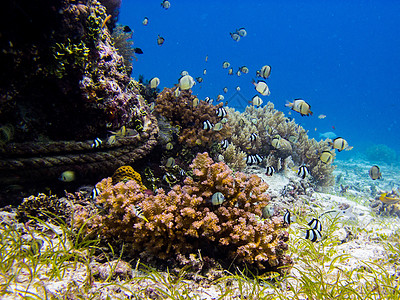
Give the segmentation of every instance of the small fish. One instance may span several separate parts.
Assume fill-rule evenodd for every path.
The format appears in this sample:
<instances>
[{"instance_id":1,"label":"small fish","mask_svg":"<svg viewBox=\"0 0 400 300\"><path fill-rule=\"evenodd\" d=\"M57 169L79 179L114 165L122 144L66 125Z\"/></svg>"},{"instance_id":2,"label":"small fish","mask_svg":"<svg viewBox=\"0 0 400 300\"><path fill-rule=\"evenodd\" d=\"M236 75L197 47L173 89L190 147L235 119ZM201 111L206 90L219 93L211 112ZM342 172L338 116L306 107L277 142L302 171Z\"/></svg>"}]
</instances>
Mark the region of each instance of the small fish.
<instances>
[{"instance_id":1,"label":"small fish","mask_svg":"<svg viewBox=\"0 0 400 300\"><path fill-rule=\"evenodd\" d=\"M222 141L221 142L220 144L222 149L225 150L229 145L229 141L226 139Z\"/></svg>"},{"instance_id":2,"label":"small fish","mask_svg":"<svg viewBox=\"0 0 400 300\"><path fill-rule=\"evenodd\" d=\"M241 74L240 68L236 73L236 74L238 77L242 75Z\"/></svg>"},{"instance_id":3,"label":"small fish","mask_svg":"<svg viewBox=\"0 0 400 300\"><path fill-rule=\"evenodd\" d=\"M180 76L184 76L189 75L188 71L183 70L180 74L182 75Z\"/></svg>"},{"instance_id":4,"label":"small fish","mask_svg":"<svg viewBox=\"0 0 400 300\"><path fill-rule=\"evenodd\" d=\"M162 7L167 10L168 9L169 9L171 5L169 1L165 0L163 0L161 4Z\"/></svg>"},{"instance_id":5,"label":"small fish","mask_svg":"<svg viewBox=\"0 0 400 300\"><path fill-rule=\"evenodd\" d=\"M280 148L280 144L281 138L279 135L275 135L272 139L271 141L271 145L275 148L278 149Z\"/></svg>"},{"instance_id":6,"label":"small fish","mask_svg":"<svg viewBox=\"0 0 400 300\"><path fill-rule=\"evenodd\" d=\"M225 86L223 90L225 94L226 93L228 92L228 88L226 87Z\"/></svg>"},{"instance_id":7,"label":"small fish","mask_svg":"<svg viewBox=\"0 0 400 300\"><path fill-rule=\"evenodd\" d=\"M325 116L327 115L321 114L317 117L320 119L323 119L327 117Z\"/></svg>"},{"instance_id":8,"label":"small fish","mask_svg":"<svg viewBox=\"0 0 400 300\"><path fill-rule=\"evenodd\" d=\"M222 118L228 115L227 114L227 113L224 107L220 107L216 110L216 114L218 117L222 117Z\"/></svg>"},{"instance_id":9,"label":"small fish","mask_svg":"<svg viewBox=\"0 0 400 300\"><path fill-rule=\"evenodd\" d=\"M257 81L257 84L254 80L252 81L254 85L256 90L262 95L264 96L268 96L270 95L270 91L266 83L266 82L261 80Z\"/></svg>"},{"instance_id":10,"label":"small fish","mask_svg":"<svg viewBox=\"0 0 400 300\"><path fill-rule=\"evenodd\" d=\"M223 118L222 118L220 122L223 124L224 124L228 123L228 119L225 117Z\"/></svg>"},{"instance_id":11,"label":"small fish","mask_svg":"<svg viewBox=\"0 0 400 300\"><path fill-rule=\"evenodd\" d=\"M289 102L290 103L285 104L285 106L289 107L294 111L298 112L302 115L300 116L306 116L313 115L312 111L310 110L311 106L308 103L301 99L298 98L294 100L293 103Z\"/></svg>"},{"instance_id":12,"label":"small fish","mask_svg":"<svg viewBox=\"0 0 400 300\"><path fill-rule=\"evenodd\" d=\"M315 229L309 229L306 231L305 238L311 241L312 242L316 242L316 241L321 239L322 237L321 232Z\"/></svg>"},{"instance_id":13,"label":"small fish","mask_svg":"<svg viewBox=\"0 0 400 300\"><path fill-rule=\"evenodd\" d=\"M259 107L263 104L263 100L257 95L255 95L250 102L253 105Z\"/></svg>"},{"instance_id":14,"label":"small fish","mask_svg":"<svg viewBox=\"0 0 400 300\"><path fill-rule=\"evenodd\" d=\"M203 75L206 75L207 74L207 70L205 68L203 71Z\"/></svg>"},{"instance_id":15,"label":"small fish","mask_svg":"<svg viewBox=\"0 0 400 300\"><path fill-rule=\"evenodd\" d=\"M258 136L257 133L252 133L249 139L251 142L257 141L256 140Z\"/></svg>"},{"instance_id":16,"label":"small fish","mask_svg":"<svg viewBox=\"0 0 400 300\"><path fill-rule=\"evenodd\" d=\"M230 63L226 61L224 61L222 65L223 68L226 69L230 67Z\"/></svg>"},{"instance_id":17,"label":"small fish","mask_svg":"<svg viewBox=\"0 0 400 300\"><path fill-rule=\"evenodd\" d=\"M247 155L246 162L247 165L257 164L257 159L252 155Z\"/></svg>"},{"instance_id":18,"label":"small fish","mask_svg":"<svg viewBox=\"0 0 400 300\"><path fill-rule=\"evenodd\" d=\"M153 89L157 88L160 83L160 79L157 77L155 77L151 79L149 83L150 88Z\"/></svg>"},{"instance_id":19,"label":"small fish","mask_svg":"<svg viewBox=\"0 0 400 300\"><path fill-rule=\"evenodd\" d=\"M181 92L179 88L180 87L177 87L174 92L174 95L176 98L180 96Z\"/></svg>"},{"instance_id":20,"label":"small fish","mask_svg":"<svg viewBox=\"0 0 400 300\"><path fill-rule=\"evenodd\" d=\"M261 69L256 72L256 76L261 77L265 79L266 79L270 76L271 70L271 66L267 65L266 65L261 68Z\"/></svg>"},{"instance_id":21,"label":"small fish","mask_svg":"<svg viewBox=\"0 0 400 300\"><path fill-rule=\"evenodd\" d=\"M203 82L203 78L201 77L196 77L196 81L199 83L202 83Z\"/></svg>"},{"instance_id":22,"label":"small fish","mask_svg":"<svg viewBox=\"0 0 400 300\"><path fill-rule=\"evenodd\" d=\"M238 123L239 127L243 127L245 124L245 123L244 119L240 119Z\"/></svg>"},{"instance_id":23,"label":"small fish","mask_svg":"<svg viewBox=\"0 0 400 300\"><path fill-rule=\"evenodd\" d=\"M327 164L332 162L333 160L333 155L329 150L328 152L327 150L322 152L319 158L323 163Z\"/></svg>"},{"instance_id":24,"label":"small fish","mask_svg":"<svg viewBox=\"0 0 400 300\"><path fill-rule=\"evenodd\" d=\"M243 73L246 74L250 71L249 70L247 66L243 66L238 69Z\"/></svg>"},{"instance_id":25,"label":"small fish","mask_svg":"<svg viewBox=\"0 0 400 300\"><path fill-rule=\"evenodd\" d=\"M223 124L219 122L217 123L213 126L213 130L215 131L219 131L222 130L223 126Z\"/></svg>"},{"instance_id":26,"label":"small fish","mask_svg":"<svg viewBox=\"0 0 400 300\"><path fill-rule=\"evenodd\" d=\"M233 75L233 68L230 68L228 71L228 75Z\"/></svg>"},{"instance_id":27,"label":"small fish","mask_svg":"<svg viewBox=\"0 0 400 300\"><path fill-rule=\"evenodd\" d=\"M173 144L170 142L169 141L166 145L166 150L172 150L173 148Z\"/></svg>"},{"instance_id":28,"label":"small fish","mask_svg":"<svg viewBox=\"0 0 400 300\"><path fill-rule=\"evenodd\" d=\"M225 99L223 95L219 94L217 97L217 101L223 101Z\"/></svg>"},{"instance_id":29,"label":"small fish","mask_svg":"<svg viewBox=\"0 0 400 300\"><path fill-rule=\"evenodd\" d=\"M236 88L236 91L240 91L240 87L238 85Z\"/></svg>"},{"instance_id":30,"label":"small fish","mask_svg":"<svg viewBox=\"0 0 400 300\"><path fill-rule=\"evenodd\" d=\"M91 197L93 200L97 198L97 196L102 192L96 187L94 187L91 193Z\"/></svg>"},{"instance_id":31,"label":"small fish","mask_svg":"<svg viewBox=\"0 0 400 300\"><path fill-rule=\"evenodd\" d=\"M311 228L315 230L322 231L322 225L320 221L318 219L314 218L308 222L308 224Z\"/></svg>"},{"instance_id":32,"label":"small fish","mask_svg":"<svg viewBox=\"0 0 400 300\"><path fill-rule=\"evenodd\" d=\"M175 165L175 159L173 157L169 157L167 160L166 165L165 163L165 167L170 168L174 167Z\"/></svg>"},{"instance_id":33,"label":"small fish","mask_svg":"<svg viewBox=\"0 0 400 300\"><path fill-rule=\"evenodd\" d=\"M375 165L371 167L369 171L369 175L372 180L381 179L382 177L382 173L381 175L380 168L376 165Z\"/></svg>"},{"instance_id":34,"label":"small fish","mask_svg":"<svg viewBox=\"0 0 400 300\"><path fill-rule=\"evenodd\" d=\"M257 162L257 164L261 163L263 159L259 154L254 154L256 155L253 155Z\"/></svg>"},{"instance_id":35,"label":"small fish","mask_svg":"<svg viewBox=\"0 0 400 300\"><path fill-rule=\"evenodd\" d=\"M289 210L285 210L287 211L285 212L283 220L284 220L284 224L290 225L290 224L292 221L291 214Z\"/></svg>"},{"instance_id":36,"label":"small fish","mask_svg":"<svg viewBox=\"0 0 400 300\"><path fill-rule=\"evenodd\" d=\"M263 208L262 211L262 218L266 219L269 218L273 216L275 211L274 206L273 204L269 204Z\"/></svg>"},{"instance_id":37,"label":"small fish","mask_svg":"<svg viewBox=\"0 0 400 300\"><path fill-rule=\"evenodd\" d=\"M207 63L208 59L208 55L206 55L205 60Z\"/></svg>"},{"instance_id":38,"label":"small fish","mask_svg":"<svg viewBox=\"0 0 400 300\"><path fill-rule=\"evenodd\" d=\"M198 106L200 102L199 98L195 97L192 102L193 109L194 108Z\"/></svg>"},{"instance_id":39,"label":"small fish","mask_svg":"<svg viewBox=\"0 0 400 300\"><path fill-rule=\"evenodd\" d=\"M101 146L102 144L102 140L100 138L96 138L96 140L95 138L92 144L91 143L91 148L97 148Z\"/></svg>"},{"instance_id":40,"label":"small fish","mask_svg":"<svg viewBox=\"0 0 400 300\"><path fill-rule=\"evenodd\" d=\"M241 29L237 29L236 31L237 35L238 33L240 37L245 37L247 34L247 30L246 32L245 28L239 28Z\"/></svg>"},{"instance_id":41,"label":"small fish","mask_svg":"<svg viewBox=\"0 0 400 300\"><path fill-rule=\"evenodd\" d=\"M139 54L143 54L143 52L141 48L134 48L133 47L134 53Z\"/></svg>"},{"instance_id":42,"label":"small fish","mask_svg":"<svg viewBox=\"0 0 400 300\"><path fill-rule=\"evenodd\" d=\"M136 205L130 205L129 207L134 214L138 217L146 221L147 222L148 222L147 218L144 216L142 208Z\"/></svg>"},{"instance_id":43,"label":"small fish","mask_svg":"<svg viewBox=\"0 0 400 300\"><path fill-rule=\"evenodd\" d=\"M400 200L400 199L397 195L393 194L383 193L379 198L379 200L383 203L388 205L391 204L395 204L399 202Z\"/></svg>"},{"instance_id":44,"label":"small fish","mask_svg":"<svg viewBox=\"0 0 400 300\"><path fill-rule=\"evenodd\" d=\"M123 32L127 33L132 32L132 29L128 26L127 25L123 27Z\"/></svg>"},{"instance_id":45,"label":"small fish","mask_svg":"<svg viewBox=\"0 0 400 300\"><path fill-rule=\"evenodd\" d=\"M159 46L163 45L163 44L165 41L165 39L159 35L158 34L157 43Z\"/></svg>"},{"instance_id":46,"label":"small fish","mask_svg":"<svg viewBox=\"0 0 400 300\"><path fill-rule=\"evenodd\" d=\"M231 38L235 41L238 42L240 39L240 35L236 32L232 33L230 33Z\"/></svg>"},{"instance_id":47,"label":"small fish","mask_svg":"<svg viewBox=\"0 0 400 300\"><path fill-rule=\"evenodd\" d=\"M338 137L334 139L333 142L328 143L333 147L331 148L339 150L337 151L340 152L349 146L347 141L344 139L340 137Z\"/></svg>"},{"instance_id":48,"label":"small fish","mask_svg":"<svg viewBox=\"0 0 400 300\"><path fill-rule=\"evenodd\" d=\"M142 22L142 24L146 26L147 24L148 26L149 19L146 17L145 17Z\"/></svg>"},{"instance_id":49,"label":"small fish","mask_svg":"<svg viewBox=\"0 0 400 300\"><path fill-rule=\"evenodd\" d=\"M221 192L217 192L213 194L211 198L211 203L214 205L220 205L224 202L225 198L225 197Z\"/></svg>"},{"instance_id":50,"label":"small fish","mask_svg":"<svg viewBox=\"0 0 400 300\"><path fill-rule=\"evenodd\" d=\"M59 180L65 182L71 182L75 180L76 178L76 177L75 173L76 172L68 170L70 171L65 171L60 175Z\"/></svg>"},{"instance_id":51,"label":"small fish","mask_svg":"<svg viewBox=\"0 0 400 300\"><path fill-rule=\"evenodd\" d=\"M268 166L266 169L265 175L268 176L272 176L275 172L275 170L273 166Z\"/></svg>"},{"instance_id":52,"label":"small fish","mask_svg":"<svg viewBox=\"0 0 400 300\"><path fill-rule=\"evenodd\" d=\"M212 129L213 125L209 120L205 120L203 123L203 130L207 130L207 131Z\"/></svg>"},{"instance_id":53,"label":"small fish","mask_svg":"<svg viewBox=\"0 0 400 300\"><path fill-rule=\"evenodd\" d=\"M208 104L211 105L213 103L213 99L209 97L207 97L203 100Z\"/></svg>"},{"instance_id":54,"label":"small fish","mask_svg":"<svg viewBox=\"0 0 400 300\"><path fill-rule=\"evenodd\" d=\"M301 177L303 179L304 179L310 174L309 170L306 165L305 167L304 165L302 166L300 166L298 170L297 175Z\"/></svg>"},{"instance_id":55,"label":"small fish","mask_svg":"<svg viewBox=\"0 0 400 300\"><path fill-rule=\"evenodd\" d=\"M179 86L180 90L188 90L192 88L195 84L195 80L189 75L185 75L179 79Z\"/></svg>"}]
</instances>

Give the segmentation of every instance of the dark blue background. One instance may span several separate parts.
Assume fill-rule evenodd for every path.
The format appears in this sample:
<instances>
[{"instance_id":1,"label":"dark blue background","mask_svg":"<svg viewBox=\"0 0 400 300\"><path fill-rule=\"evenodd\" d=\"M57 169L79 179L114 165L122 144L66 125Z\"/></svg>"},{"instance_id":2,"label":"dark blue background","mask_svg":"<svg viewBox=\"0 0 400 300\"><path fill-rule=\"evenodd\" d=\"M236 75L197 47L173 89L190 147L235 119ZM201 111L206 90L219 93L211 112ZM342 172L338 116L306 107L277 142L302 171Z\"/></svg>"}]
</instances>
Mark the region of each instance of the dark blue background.
<instances>
[{"instance_id":1,"label":"dark blue background","mask_svg":"<svg viewBox=\"0 0 400 300\"><path fill-rule=\"evenodd\" d=\"M202 99L207 96L215 99L218 94L223 94L222 90L226 85L230 91L224 95L227 100L235 93L235 87L240 86L242 95L250 100L256 93L251 82L257 69L266 64L272 65L271 77L267 80L272 95L263 98L264 102L272 101L277 109L289 113L284 103L295 98L303 98L311 104L314 117L300 117L296 112L292 113L298 123L309 130L309 136L318 138L319 132L332 131L347 139L354 149L344 155L352 155L374 144L384 143L400 152L400 103L400 1L208 1L171 0L171 8L165 11L160 5L161 1L139 1L123 0L118 23L130 26L134 31L133 36L135 47L140 47L144 52L134 63L132 76L137 79L140 73L147 78L158 76L161 81L160 88L173 86L179 80L181 70L187 70L193 77L202 76L205 81L192 89ZM238 67L245 65L250 69L250 74L228 76L222 65L225 60L229 61L236 72ZM232 40L229 33L244 26L249 34L238 42ZM164 45L158 46L156 41L158 33L166 39ZM149 18L148 26L141 25L145 16ZM316 117L320 114L326 114L326 118L322 120ZM202 75L204 67L208 70L206 76ZM237 105L230 99L232 107ZM208 63L204 60L208 54Z\"/></svg>"}]
</instances>

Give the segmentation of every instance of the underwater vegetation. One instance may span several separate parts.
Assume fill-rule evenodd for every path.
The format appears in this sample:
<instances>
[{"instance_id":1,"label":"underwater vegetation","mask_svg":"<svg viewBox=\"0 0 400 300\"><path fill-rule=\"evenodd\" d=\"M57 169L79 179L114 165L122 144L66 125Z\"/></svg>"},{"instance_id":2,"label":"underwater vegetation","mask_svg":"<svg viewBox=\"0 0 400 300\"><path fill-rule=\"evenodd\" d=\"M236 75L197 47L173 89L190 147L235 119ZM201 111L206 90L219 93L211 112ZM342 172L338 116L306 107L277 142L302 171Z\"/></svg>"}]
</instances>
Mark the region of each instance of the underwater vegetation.
<instances>
[{"instance_id":1,"label":"underwater vegetation","mask_svg":"<svg viewBox=\"0 0 400 300\"><path fill-rule=\"evenodd\" d=\"M86 223L85 234L98 236L104 241L114 244L125 243L125 250L135 257L139 257L146 262L156 259L175 261L180 254L186 256L200 252L202 256L210 256L227 267L232 263L245 267L257 272L274 271L284 274L290 266L291 260L285 253L288 236L281 216L261 220L262 208L268 204L269 198L265 193L269 187L257 176L238 172L233 173L224 162L215 163L206 153L197 155L190 166L193 170L193 178L187 177L182 185L176 185L167 193L162 189L158 189L156 194L144 194L136 181L120 182L113 186L111 178L105 178L95 186L100 192L96 199L97 211L91 211L77 205L74 217L75 225L79 227Z\"/></svg>"}]
</instances>

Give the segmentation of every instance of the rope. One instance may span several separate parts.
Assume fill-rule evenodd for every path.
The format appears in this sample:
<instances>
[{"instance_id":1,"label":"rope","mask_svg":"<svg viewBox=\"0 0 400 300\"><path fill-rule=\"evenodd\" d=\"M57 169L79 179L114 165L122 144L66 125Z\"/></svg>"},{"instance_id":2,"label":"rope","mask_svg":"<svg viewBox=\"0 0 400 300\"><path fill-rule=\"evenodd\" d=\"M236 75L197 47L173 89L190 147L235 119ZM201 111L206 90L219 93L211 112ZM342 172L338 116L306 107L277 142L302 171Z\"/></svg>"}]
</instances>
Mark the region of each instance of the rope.
<instances>
[{"instance_id":1,"label":"rope","mask_svg":"<svg viewBox=\"0 0 400 300\"><path fill-rule=\"evenodd\" d=\"M142 132L134 136L129 136L117 138L114 144L103 143L101 147L95 148L91 147L93 140L81 142L66 141L62 141L46 143L13 143L5 145L0 151L0 185L20 183L28 181L44 181L49 178L57 178L63 171L70 170L76 171L81 176L91 176L94 174L113 172L118 166L130 164L148 154L153 147L157 144L158 128L157 121L154 116L150 116L150 119Z\"/></svg>"}]
</instances>

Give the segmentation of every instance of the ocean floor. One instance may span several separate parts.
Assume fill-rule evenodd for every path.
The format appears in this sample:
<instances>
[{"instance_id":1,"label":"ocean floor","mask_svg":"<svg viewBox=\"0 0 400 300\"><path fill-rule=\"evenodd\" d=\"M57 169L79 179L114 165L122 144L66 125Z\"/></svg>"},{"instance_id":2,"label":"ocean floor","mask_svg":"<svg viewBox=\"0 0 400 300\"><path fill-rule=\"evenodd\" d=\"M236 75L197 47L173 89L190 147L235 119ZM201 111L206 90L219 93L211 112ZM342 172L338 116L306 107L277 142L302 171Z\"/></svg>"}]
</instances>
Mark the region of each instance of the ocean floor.
<instances>
[{"instance_id":1,"label":"ocean floor","mask_svg":"<svg viewBox=\"0 0 400 300\"><path fill-rule=\"evenodd\" d=\"M8 229L15 222L13 212L1 211L2 263L0 282L2 299L42 299L46 296L52 299L242 299L312 299L319 299L318 292L326 291L327 295L347 295L352 299L358 299L349 292L354 289L361 295L366 295L359 299L396 299L400 293L397 283L400 273L400 218L384 207L380 211L374 204L376 195L381 192L399 188L400 180L400 170L399 166L380 165L384 179L372 181L367 173L372 164L362 160L337 161L335 175L337 179L336 187L321 192L314 191L311 184L305 183L292 171L282 172L270 177L265 176L261 168L253 167L246 170L260 175L270 186L269 191L275 212L282 214L287 210L291 211L295 219L288 229L290 234L289 251L295 263L290 274L282 280L257 280L234 274L227 274L214 281L195 274L176 276L169 273L150 269L146 272L137 269L135 263L130 264L118 260L102 263L92 261L88 250L80 251L67 239L65 230L57 226L42 224L34 230L30 230L29 224L16 224L24 233L21 238L27 241L42 240L42 249L52 249L65 256L65 252L72 253L59 267L59 273L55 276L51 260L38 264L32 259L14 257L14 263L8 262L9 254L3 252L11 242ZM314 244L303 237L310 217L318 217L322 224L322 239ZM303 192L294 193L299 186L303 187ZM26 251L34 251L33 246L27 247L25 242ZM39 258L41 251L36 250L36 257ZM288 186L294 187L288 190Z\"/></svg>"}]
</instances>

